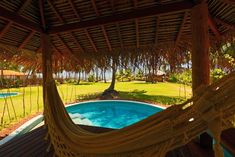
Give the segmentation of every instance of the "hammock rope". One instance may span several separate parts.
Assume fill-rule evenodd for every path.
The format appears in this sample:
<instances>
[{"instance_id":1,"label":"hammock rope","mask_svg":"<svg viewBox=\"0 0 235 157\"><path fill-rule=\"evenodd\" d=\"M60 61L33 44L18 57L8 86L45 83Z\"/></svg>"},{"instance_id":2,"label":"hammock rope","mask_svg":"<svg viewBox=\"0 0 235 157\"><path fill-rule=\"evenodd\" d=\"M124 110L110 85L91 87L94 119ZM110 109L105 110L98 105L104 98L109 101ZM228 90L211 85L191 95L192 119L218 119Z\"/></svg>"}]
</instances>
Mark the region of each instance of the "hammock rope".
<instances>
[{"instance_id":1,"label":"hammock rope","mask_svg":"<svg viewBox=\"0 0 235 157\"><path fill-rule=\"evenodd\" d=\"M43 59L44 61L43 68L44 82L43 80L44 112L45 124L48 130L48 139L51 143L57 156L66 157L139 157L151 157L153 156L164 157L167 152L181 146L186 144L191 140L195 138L203 132L210 131L216 141L214 146L214 150L216 157L223 157L222 149L219 144L221 131L233 127L235 110L235 73L232 73L221 80L209 86L203 86L197 89L196 93L193 98L186 103L170 107L163 111L153 115L137 123L122 129L98 134L89 132L74 124L65 109L62 101L58 93L55 82L52 76L52 66L50 53L44 53ZM47 38L43 42L48 42Z\"/></svg>"}]
</instances>

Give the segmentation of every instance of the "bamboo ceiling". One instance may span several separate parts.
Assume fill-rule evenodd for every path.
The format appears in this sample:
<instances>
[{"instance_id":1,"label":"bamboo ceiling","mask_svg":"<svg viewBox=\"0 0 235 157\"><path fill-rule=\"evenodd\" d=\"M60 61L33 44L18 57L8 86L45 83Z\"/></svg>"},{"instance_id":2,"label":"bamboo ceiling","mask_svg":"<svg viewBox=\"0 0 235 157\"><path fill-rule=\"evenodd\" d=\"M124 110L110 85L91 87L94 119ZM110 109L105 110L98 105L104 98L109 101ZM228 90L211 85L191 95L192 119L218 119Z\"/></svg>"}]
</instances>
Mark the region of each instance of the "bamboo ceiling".
<instances>
[{"instance_id":1,"label":"bamboo ceiling","mask_svg":"<svg viewBox=\"0 0 235 157\"><path fill-rule=\"evenodd\" d=\"M96 0L13 0L0 0L0 50L8 48L13 49L17 52L26 51L36 55L41 52L40 39L40 33L45 31L50 34L52 42L54 54L68 58L72 58L76 61L81 62L83 58L95 58L104 54L112 55L120 51L133 53L137 51L145 52L147 50L154 48L163 51L171 51L172 55L181 51L190 50L191 46L191 17L190 10L198 2L194 0ZM208 0L209 16L208 21L211 45L219 43L229 36L234 38L235 22L235 5L233 0Z\"/></svg>"}]
</instances>

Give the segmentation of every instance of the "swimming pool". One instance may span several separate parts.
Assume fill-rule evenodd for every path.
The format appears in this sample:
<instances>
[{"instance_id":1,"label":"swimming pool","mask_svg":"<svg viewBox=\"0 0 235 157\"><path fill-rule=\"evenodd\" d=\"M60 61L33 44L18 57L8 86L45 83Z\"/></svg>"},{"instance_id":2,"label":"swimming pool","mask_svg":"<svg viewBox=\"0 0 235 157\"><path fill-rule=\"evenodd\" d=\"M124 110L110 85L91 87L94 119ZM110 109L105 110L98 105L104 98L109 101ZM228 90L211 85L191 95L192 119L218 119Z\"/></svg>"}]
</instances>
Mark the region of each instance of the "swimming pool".
<instances>
[{"instance_id":1,"label":"swimming pool","mask_svg":"<svg viewBox=\"0 0 235 157\"><path fill-rule=\"evenodd\" d=\"M133 101L119 100L101 100L97 101L91 101L74 104L66 106L66 110L75 124L78 124L94 126L103 127L107 128L120 129L133 124L150 116L165 109L165 108L155 105L151 105L151 104ZM20 127L11 134L2 140L0 140L0 145L5 143L15 137L23 134L33 129L43 125L43 116L39 115ZM224 156L227 157L232 157L232 156L224 147Z\"/></svg>"},{"instance_id":2,"label":"swimming pool","mask_svg":"<svg viewBox=\"0 0 235 157\"><path fill-rule=\"evenodd\" d=\"M74 123L79 124L94 126L109 128L118 129L131 125L152 115L163 110L164 108L156 106L151 105L146 103L132 101L110 100L104 100L100 101L95 101L87 102L76 104L66 107L67 110Z\"/></svg>"},{"instance_id":3,"label":"swimming pool","mask_svg":"<svg viewBox=\"0 0 235 157\"><path fill-rule=\"evenodd\" d=\"M7 98L5 97L15 96L19 94L16 92L12 92L4 93L6 92L2 93L4 92L0 93L0 98Z\"/></svg>"}]
</instances>

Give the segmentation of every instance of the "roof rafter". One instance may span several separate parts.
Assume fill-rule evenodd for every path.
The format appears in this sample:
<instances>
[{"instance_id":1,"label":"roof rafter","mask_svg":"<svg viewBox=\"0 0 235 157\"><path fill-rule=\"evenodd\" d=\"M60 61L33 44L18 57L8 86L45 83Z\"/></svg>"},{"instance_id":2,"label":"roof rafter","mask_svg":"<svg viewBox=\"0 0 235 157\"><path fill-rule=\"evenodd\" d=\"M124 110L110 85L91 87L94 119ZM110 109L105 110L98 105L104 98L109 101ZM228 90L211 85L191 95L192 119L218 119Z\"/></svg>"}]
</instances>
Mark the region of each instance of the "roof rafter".
<instances>
[{"instance_id":1,"label":"roof rafter","mask_svg":"<svg viewBox=\"0 0 235 157\"><path fill-rule=\"evenodd\" d=\"M25 0L23 4L18 10L17 12L19 15L22 14L22 13L27 6L31 1L32 0Z\"/></svg>"},{"instance_id":2,"label":"roof rafter","mask_svg":"<svg viewBox=\"0 0 235 157\"><path fill-rule=\"evenodd\" d=\"M235 1L233 0L223 0L223 2L228 4L231 5L235 5Z\"/></svg>"},{"instance_id":3,"label":"roof rafter","mask_svg":"<svg viewBox=\"0 0 235 157\"><path fill-rule=\"evenodd\" d=\"M91 38L91 37L87 29L84 29L84 31L91 45L95 51L96 52L98 52L96 47L92 39Z\"/></svg>"},{"instance_id":4,"label":"roof rafter","mask_svg":"<svg viewBox=\"0 0 235 157\"><path fill-rule=\"evenodd\" d=\"M44 0L39 0L39 6L41 19L41 23L44 30L46 28L46 24L44 14Z\"/></svg>"},{"instance_id":5,"label":"roof rafter","mask_svg":"<svg viewBox=\"0 0 235 157\"><path fill-rule=\"evenodd\" d=\"M211 16L209 14L208 20L208 24L210 28L218 40L222 39L221 38L221 34L217 28L215 23Z\"/></svg>"},{"instance_id":6,"label":"roof rafter","mask_svg":"<svg viewBox=\"0 0 235 157\"><path fill-rule=\"evenodd\" d=\"M121 33L120 28L119 22L116 22L116 27L117 31L120 44L120 45L123 50L124 47ZM114 2L116 2L114 0L110 0L110 3L113 14L115 10L115 8Z\"/></svg>"},{"instance_id":7,"label":"roof rafter","mask_svg":"<svg viewBox=\"0 0 235 157\"><path fill-rule=\"evenodd\" d=\"M56 37L62 45L64 48L65 46L65 48L69 54L70 56L74 57L75 60L77 60L77 56L76 58L74 54L68 46L69 45L65 44L66 43L62 40L64 39L60 39L62 38L57 34L55 35ZM54 47L56 48L55 45Z\"/></svg>"},{"instance_id":8,"label":"roof rafter","mask_svg":"<svg viewBox=\"0 0 235 157\"><path fill-rule=\"evenodd\" d=\"M18 50L21 50L29 41L33 36L35 33L35 31L31 31L29 34L20 45L19 44Z\"/></svg>"},{"instance_id":9,"label":"roof rafter","mask_svg":"<svg viewBox=\"0 0 235 157\"><path fill-rule=\"evenodd\" d=\"M36 53L40 53L38 52L42 51L42 46L40 45L38 49L37 48Z\"/></svg>"},{"instance_id":10,"label":"roof rafter","mask_svg":"<svg viewBox=\"0 0 235 157\"><path fill-rule=\"evenodd\" d=\"M52 2L50 1L52 0L48 0L48 3L51 8L56 15L60 22L63 22L63 20L61 16L54 6Z\"/></svg>"},{"instance_id":11,"label":"roof rafter","mask_svg":"<svg viewBox=\"0 0 235 157\"><path fill-rule=\"evenodd\" d=\"M91 0L93 8L96 14L96 16L100 16L100 12L99 14L95 1L96 0Z\"/></svg>"},{"instance_id":12,"label":"roof rafter","mask_svg":"<svg viewBox=\"0 0 235 157\"><path fill-rule=\"evenodd\" d=\"M114 12L115 10L114 4L115 0L110 0L110 3L112 11Z\"/></svg>"},{"instance_id":13,"label":"roof rafter","mask_svg":"<svg viewBox=\"0 0 235 157\"><path fill-rule=\"evenodd\" d=\"M116 23L117 30L118 34L121 47L122 48L124 48L123 41L120 29L119 23Z\"/></svg>"},{"instance_id":14,"label":"roof rafter","mask_svg":"<svg viewBox=\"0 0 235 157\"><path fill-rule=\"evenodd\" d=\"M136 46L138 49L140 44L139 43L139 23L138 18L135 18L135 22L136 36ZM137 0L133 0L135 10L137 7Z\"/></svg>"},{"instance_id":15,"label":"roof rafter","mask_svg":"<svg viewBox=\"0 0 235 157\"><path fill-rule=\"evenodd\" d=\"M215 21L220 24L228 28L228 29L235 30L235 25L233 24L228 23L218 18L215 18Z\"/></svg>"},{"instance_id":16,"label":"roof rafter","mask_svg":"<svg viewBox=\"0 0 235 157\"><path fill-rule=\"evenodd\" d=\"M108 46L109 51L112 51L112 46L111 45L106 31L104 25L101 25L101 27L103 34L105 38L106 43ZM98 10L96 5L95 0L91 0L93 8L94 8L97 18L98 16L99 18L100 14Z\"/></svg>"},{"instance_id":17,"label":"roof rafter","mask_svg":"<svg viewBox=\"0 0 235 157\"><path fill-rule=\"evenodd\" d=\"M84 29L84 31L86 35L89 40L89 42L90 42L92 46L95 51L95 52L99 52L98 51L91 37L90 36L90 35L87 29Z\"/></svg>"},{"instance_id":18,"label":"roof rafter","mask_svg":"<svg viewBox=\"0 0 235 157\"><path fill-rule=\"evenodd\" d=\"M39 32L43 32L41 28L38 24L28 20L29 19L27 19L23 17L22 17L16 13L10 11L0 6L0 18L6 20L10 22L12 22L24 28L26 28L33 31Z\"/></svg>"},{"instance_id":19,"label":"roof rafter","mask_svg":"<svg viewBox=\"0 0 235 157\"><path fill-rule=\"evenodd\" d=\"M73 11L77 17L78 18L80 19L81 18L76 8L75 7L74 2L70 0L68 0L68 1L71 6Z\"/></svg>"},{"instance_id":20,"label":"roof rafter","mask_svg":"<svg viewBox=\"0 0 235 157\"><path fill-rule=\"evenodd\" d=\"M73 33L70 33L71 36L73 41L74 41L78 48L83 52L84 52L84 50L80 44L77 40Z\"/></svg>"},{"instance_id":21,"label":"roof rafter","mask_svg":"<svg viewBox=\"0 0 235 157\"><path fill-rule=\"evenodd\" d=\"M60 55L63 56L63 53L59 50L58 49L52 42L52 50L53 48L55 52Z\"/></svg>"},{"instance_id":22,"label":"roof rafter","mask_svg":"<svg viewBox=\"0 0 235 157\"><path fill-rule=\"evenodd\" d=\"M0 38L8 31L13 23L11 21L7 23L5 27L1 30L0 34Z\"/></svg>"},{"instance_id":23,"label":"roof rafter","mask_svg":"<svg viewBox=\"0 0 235 157\"><path fill-rule=\"evenodd\" d=\"M174 50L175 51L179 43L182 32L182 30L184 26L188 16L188 12L185 12L184 15L183 19L178 32L175 43Z\"/></svg>"},{"instance_id":24,"label":"roof rafter","mask_svg":"<svg viewBox=\"0 0 235 157\"><path fill-rule=\"evenodd\" d=\"M120 21L124 21L132 19L144 17L157 15L164 14L169 14L169 13L181 11L190 9L195 5L192 1L184 0L184 1L172 3L170 4L166 4L159 6L154 6L142 8L137 8L125 13L118 14L102 17L97 17L96 19L85 21L78 22L70 24L67 24L60 26L53 27L49 28L49 33L53 34L55 33L72 31L78 29L83 29L100 25L103 25L111 23L115 23Z\"/></svg>"},{"instance_id":25,"label":"roof rafter","mask_svg":"<svg viewBox=\"0 0 235 157\"><path fill-rule=\"evenodd\" d=\"M51 1L49 0L48 1L48 2L52 9L55 13L57 17L60 21L60 22L64 23L64 21L59 13L53 5ZM69 33L72 38L72 39L80 50L83 52L84 52L84 50L81 46L77 39L76 39L72 33ZM75 12L76 16L79 16L76 10L74 7L73 2L69 0L70 5L71 5L74 12ZM66 43L65 43L61 40L63 42L64 46L66 46L68 50L69 50L70 50L70 51L67 51L70 53L71 51L69 48L68 47ZM77 17L79 18L81 17ZM60 37L59 39L61 39Z\"/></svg>"},{"instance_id":26,"label":"roof rafter","mask_svg":"<svg viewBox=\"0 0 235 157\"><path fill-rule=\"evenodd\" d=\"M101 26L105 39L109 49L109 51L112 51L112 49L108 36L104 26L103 25Z\"/></svg>"},{"instance_id":27,"label":"roof rafter","mask_svg":"<svg viewBox=\"0 0 235 157\"><path fill-rule=\"evenodd\" d=\"M138 49L140 45L139 40L139 26L138 19L135 19L136 33L136 45Z\"/></svg>"},{"instance_id":28,"label":"roof rafter","mask_svg":"<svg viewBox=\"0 0 235 157\"><path fill-rule=\"evenodd\" d=\"M160 21L160 17L156 17L156 25L155 38L155 45L157 45L158 39L158 32Z\"/></svg>"}]
</instances>

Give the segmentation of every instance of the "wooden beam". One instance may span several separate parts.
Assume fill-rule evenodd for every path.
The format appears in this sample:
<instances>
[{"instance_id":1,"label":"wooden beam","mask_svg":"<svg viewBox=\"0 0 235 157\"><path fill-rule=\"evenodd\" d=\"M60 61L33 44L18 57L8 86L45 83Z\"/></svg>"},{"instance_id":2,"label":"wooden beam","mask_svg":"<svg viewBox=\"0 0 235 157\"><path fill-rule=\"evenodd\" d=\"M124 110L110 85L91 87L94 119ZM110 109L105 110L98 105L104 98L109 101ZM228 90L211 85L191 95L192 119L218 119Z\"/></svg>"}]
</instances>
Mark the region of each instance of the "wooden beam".
<instances>
[{"instance_id":1,"label":"wooden beam","mask_svg":"<svg viewBox=\"0 0 235 157\"><path fill-rule=\"evenodd\" d=\"M18 48L18 50L21 50L29 41L33 36L35 33L36 32L32 31L30 33L24 40L20 45Z\"/></svg>"},{"instance_id":2,"label":"wooden beam","mask_svg":"<svg viewBox=\"0 0 235 157\"><path fill-rule=\"evenodd\" d=\"M174 51L175 51L179 43L183 28L186 22L188 16L188 12L185 12L183 19L178 32L175 43L174 47Z\"/></svg>"},{"instance_id":3,"label":"wooden beam","mask_svg":"<svg viewBox=\"0 0 235 157\"><path fill-rule=\"evenodd\" d=\"M98 51L91 37L90 36L89 31L88 33L87 29L84 29L84 31L86 35L92 46L96 53L97 51L98 53Z\"/></svg>"},{"instance_id":4,"label":"wooden beam","mask_svg":"<svg viewBox=\"0 0 235 157\"><path fill-rule=\"evenodd\" d=\"M158 33L159 31L158 30L160 26L159 27L160 23L160 17L157 17L156 20L156 25L155 38L155 45L157 45L158 41Z\"/></svg>"},{"instance_id":5,"label":"wooden beam","mask_svg":"<svg viewBox=\"0 0 235 157\"><path fill-rule=\"evenodd\" d=\"M44 30L46 29L46 24L44 14L44 0L39 0L39 6L41 19L41 23Z\"/></svg>"},{"instance_id":6,"label":"wooden beam","mask_svg":"<svg viewBox=\"0 0 235 157\"><path fill-rule=\"evenodd\" d=\"M73 11L77 17L79 20L80 18L80 16L76 8L75 7L74 2L72 0L68 0L68 1L71 6Z\"/></svg>"},{"instance_id":7,"label":"wooden beam","mask_svg":"<svg viewBox=\"0 0 235 157\"><path fill-rule=\"evenodd\" d=\"M10 28L13 23L12 22L8 22L5 27L1 30L0 34L0 38L1 40L1 36L2 38L3 36Z\"/></svg>"},{"instance_id":8,"label":"wooden beam","mask_svg":"<svg viewBox=\"0 0 235 157\"><path fill-rule=\"evenodd\" d=\"M59 21L63 23L63 20L59 13L56 9L51 1L52 0L48 0L48 3L51 8L56 15L59 20Z\"/></svg>"},{"instance_id":9,"label":"wooden beam","mask_svg":"<svg viewBox=\"0 0 235 157\"><path fill-rule=\"evenodd\" d=\"M77 40L73 33L70 33L71 36L73 41L74 41L77 46L82 52L83 54L84 52L84 50L80 44Z\"/></svg>"},{"instance_id":10,"label":"wooden beam","mask_svg":"<svg viewBox=\"0 0 235 157\"><path fill-rule=\"evenodd\" d=\"M83 21L71 24L67 24L60 26L53 27L49 28L49 33L52 34L58 33L61 32L66 32L75 30L80 29L86 29L90 27L99 26L97 25L102 25L124 21L133 19L138 18L152 16L164 14L168 14L173 12L177 12L191 9L194 5L195 4L191 1L185 0L184 1L172 3L170 4L166 4L159 6L153 6L149 7L132 9L131 11L124 13L117 14L103 17L97 17L96 19L85 21Z\"/></svg>"},{"instance_id":11,"label":"wooden beam","mask_svg":"<svg viewBox=\"0 0 235 157\"><path fill-rule=\"evenodd\" d=\"M17 13L18 15L22 14L22 13L32 0L25 0L22 6L18 9Z\"/></svg>"},{"instance_id":12,"label":"wooden beam","mask_svg":"<svg viewBox=\"0 0 235 157\"><path fill-rule=\"evenodd\" d=\"M42 27L41 29L40 25L22 17L16 13L10 11L0 6L0 19L8 20L6 21L12 22L24 28L26 28L33 31L38 32L43 32Z\"/></svg>"},{"instance_id":13,"label":"wooden beam","mask_svg":"<svg viewBox=\"0 0 235 157\"><path fill-rule=\"evenodd\" d=\"M221 35L218 29L217 28L215 23L211 16L209 14L208 20L208 24L210 28L218 40L222 39L221 38Z\"/></svg>"}]
</instances>

